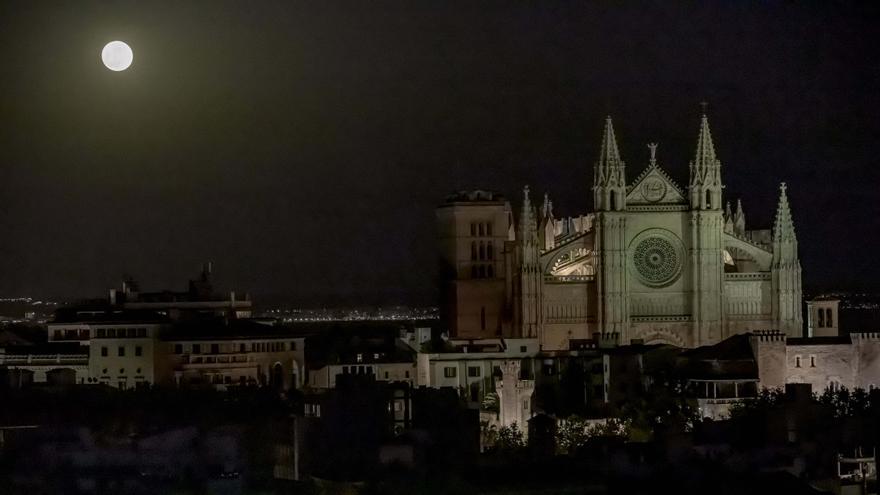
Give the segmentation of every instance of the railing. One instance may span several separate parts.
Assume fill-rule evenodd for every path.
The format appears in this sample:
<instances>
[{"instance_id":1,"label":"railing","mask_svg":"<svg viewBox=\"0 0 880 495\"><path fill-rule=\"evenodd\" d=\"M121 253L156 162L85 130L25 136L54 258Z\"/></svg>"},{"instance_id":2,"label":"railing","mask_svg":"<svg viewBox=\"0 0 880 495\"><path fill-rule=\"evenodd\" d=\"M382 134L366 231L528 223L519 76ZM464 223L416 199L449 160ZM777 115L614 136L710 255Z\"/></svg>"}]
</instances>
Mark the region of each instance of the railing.
<instances>
[{"instance_id":1,"label":"railing","mask_svg":"<svg viewBox=\"0 0 880 495\"><path fill-rule=\"evenodd\" d=\"M34 355L30 354L26 355L6 355L0 354L0 365L27 365L58 364L88 364L88 354L44 354Z\"/></svg>"},{"instance_id":2,"label":"railing","mask_svg":"<svg viewBox=\"0 0 880 495\"><path fill-rule=\"evenodd\" d=\"M545 275L544 279L545 282L558 283L583 282L590 282L595 280L595 275L565 275L561 276Z\"/></svg>"},{"instance_id":3,"label":"railing","mask_svg":"<svg viewBox=\"0 0 880 495\"><path fill-rule=\"evenodd\" d=\"M182 365L205 365L228 364L239 364L251 362L253 361L252 356L245 354L218 354L214 355L182 355Z\"/></svg>"},{"instance_id":4,"label":"railing","mask_svg":"<svg viewBox=\"0 0 880 495\"><path fill-rule=\"evenodd\" d=\"M725 280L771 280L771 274L768 272L760 272L756 273L725 273Z\"/></svg>"}]
</instances>

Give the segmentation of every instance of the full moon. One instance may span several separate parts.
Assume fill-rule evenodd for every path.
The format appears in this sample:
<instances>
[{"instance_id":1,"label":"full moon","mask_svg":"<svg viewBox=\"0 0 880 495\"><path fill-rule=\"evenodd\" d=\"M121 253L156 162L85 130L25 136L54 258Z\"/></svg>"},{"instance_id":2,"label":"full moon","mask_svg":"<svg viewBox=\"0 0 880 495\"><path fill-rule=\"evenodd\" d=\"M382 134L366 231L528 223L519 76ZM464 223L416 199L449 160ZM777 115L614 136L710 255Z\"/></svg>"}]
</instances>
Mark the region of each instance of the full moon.
<instances>
[{"instance_id":1,"label":"full moon","mask_svg":"<svg viewBox=\"0 0 880 495\"><path fill-rule=\"evenodd\" d=\"M130 47L125 43L121 41L111 41L102 49L101 57L104 64L107 68L113 71L122 71L128 68L131 64L133 60L133 53Z\"/></svg>"}]
</instances>

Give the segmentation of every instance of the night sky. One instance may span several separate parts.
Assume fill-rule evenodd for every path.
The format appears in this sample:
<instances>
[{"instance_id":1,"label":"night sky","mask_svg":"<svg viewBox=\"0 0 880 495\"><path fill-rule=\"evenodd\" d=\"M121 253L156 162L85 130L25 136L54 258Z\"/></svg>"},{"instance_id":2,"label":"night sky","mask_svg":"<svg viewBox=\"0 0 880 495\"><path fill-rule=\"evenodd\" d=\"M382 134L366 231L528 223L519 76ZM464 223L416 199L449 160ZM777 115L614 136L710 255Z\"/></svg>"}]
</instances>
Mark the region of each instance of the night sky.
<instances>
[{"instance_id":1,"label":"night sky","mask_svg":"<svg viewBox=\"0 0 880 495\"><path fill-rule=\"evenodd\" d=\"M707 2L671 8L672 2L588 5L547 2L88 2L3 2L0 14L0 296L66 297L100 295L129 272L147 289L181 288L205 260L214 260L220 284L260 296L286 296L298 301L429 302L433 296L436 261L434 207L455 189L495 188L518 201L524 183L539 195L548 190L560 215L590 211L592 174L605 114L612 114L630 180L647 165L647 142L659 141L658 161L684 186L696 142L701 100L706 100L728 199L742 198L749 228L771 225L779 181L787 180L807 288L877 287L880 273L877 257L880 112L880 9L839 3ZM134 50L134 64L126 72L112 73L101 65L100 48L113 39L125 40Z\"/></svg>"}]
</instances>

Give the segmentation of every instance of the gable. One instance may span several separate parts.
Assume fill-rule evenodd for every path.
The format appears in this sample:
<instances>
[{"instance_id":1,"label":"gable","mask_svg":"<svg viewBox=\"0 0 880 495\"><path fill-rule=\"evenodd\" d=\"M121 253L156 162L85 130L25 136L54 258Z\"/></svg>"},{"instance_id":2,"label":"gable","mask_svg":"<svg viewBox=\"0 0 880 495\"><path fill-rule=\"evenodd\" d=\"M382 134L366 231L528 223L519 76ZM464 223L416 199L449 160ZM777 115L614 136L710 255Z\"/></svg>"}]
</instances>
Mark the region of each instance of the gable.
<instances>
[{"instance_id":1,"label":"gable","mask_svg":"<svg viewBox=\"0 0 880 495\"><path fill-rule=\"evenodd\" d=\"M687 201L683 192L673 180L658 165L649 165L647 169L641 174L629 188L626 200L627 204L642 204L646 205L659 204L686 204Z\"/></svg>"}]
</instances>

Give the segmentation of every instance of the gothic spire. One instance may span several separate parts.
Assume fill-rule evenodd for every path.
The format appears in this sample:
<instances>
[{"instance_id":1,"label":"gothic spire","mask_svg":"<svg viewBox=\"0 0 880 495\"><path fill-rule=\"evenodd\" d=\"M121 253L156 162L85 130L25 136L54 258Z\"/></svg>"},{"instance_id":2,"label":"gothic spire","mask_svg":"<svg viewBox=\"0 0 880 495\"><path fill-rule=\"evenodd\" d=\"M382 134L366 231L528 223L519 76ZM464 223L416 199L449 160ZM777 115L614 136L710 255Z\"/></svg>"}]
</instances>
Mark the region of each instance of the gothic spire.
<instances>
[{"instance_id":1,"label":"gothic spire","mask_svg":"<svg viewBox=\"0 0 880 495\"><path fill-rule=\"evenodd\" d=\"M545 192L544 200L541 211L541 216L542 220L546 218L553 218L552 206L552 202L549 198L549 194Z\"/></svg>"},{"instance_id":2,"label":"gothic spire","mask_svg":"<svg viewBox=\"0 0 880 495\"><path fill-rule=\"evenodd\" d=\"M722 207L721 200L722 187L720 170L721 164L717 157L704 106L697 143L695 157L690 163L690 177L691 207L695 209L720 211Z\"/></svg>"},{"instance_id":3,"label":"gothic spire","mask_svg":"<svg viewBox=\"0 0 880 495\"><path fill-rule=\"evenodd\" d=\"M714 166L717 160L707 116L704 112L701 118L701 126L698 138L694 167L699 170L707 170L709 166Z\"/></svg>"},{"instance_id":4,"label":"gothic spire","mask_svg":"<svg viewBox=\"0 0 880 495\"><path fill-rule=\"evenodd\" d=\"M741 199L737 199L737 208L733 218L734 230L737 234L741 235L745 235L745 216L742 207Z\"/></svg>"},{"instance_id":5,"label":"gothic spire","mask_svg":"<svg viewBox=\"0 0 880 495\"><path fill-rule=\"evenodd\" d=\"M796 243L796 237L791 213L786 192L787 187L784 181L780 185L780 193L777 210L774 222L773 233L773 238L774 244L779 243L792 242Z\"/></svg>"},{"instance_id":6,"label":"gothic spire","mask_svg":"<svg viewBox=\"0 0 880 495\"><path fill-rule=\"evenodd\" d=\"M594 207L600 211L619 211L625 209L626 184L625 169L625 163L621 159L611 117L606 118L600 150L599 158L595 165L593 190L594 194Z\"/></svg>"},{"instance_id":7,"label":"gothic spire","mask_svg":"<svg viewBox=\"0 0 880 495\"><path fill-rule=\"evenodd\" d=\"M519 232L521 241L537 241L537 224L534 211L529 196L529 188L527 184L523 190L523 203L520 218Z\"/></svg>"},{"instance_id":8,"label":"gothic spire","mask_svg":"<svg viewBox=\"0 0 880 495\"><path fill-rule=\"evenodd\" d=\"M727 201L725 209L724 218L724 225L723 229L725 233L734 233L734 224L733 215L731 210L731 206L729 201Z\"/></svg>"},{"instance_id":9,"label":"gothic spire","mask_svg":"<svg viewBox=\"0 0 880 495\"><path fill-rule=\"evenodd\" d=\"M730 201L726 201L725 214L725 219L728 220L732 219L733 214L731 208Z\"/></svg>"},{"instance_id":10,"label":"gothic spire","mask_svg":"<svg viewBox=\"0 0 880 495\"><path fill-rule=\"evenodd\" d=\"M603 133L603 137L600 150L599 165L601 167L609 167L617 165L620 163L620 156L617 144L611 117L607 115Z\"/></svg>"}]
</instances>

